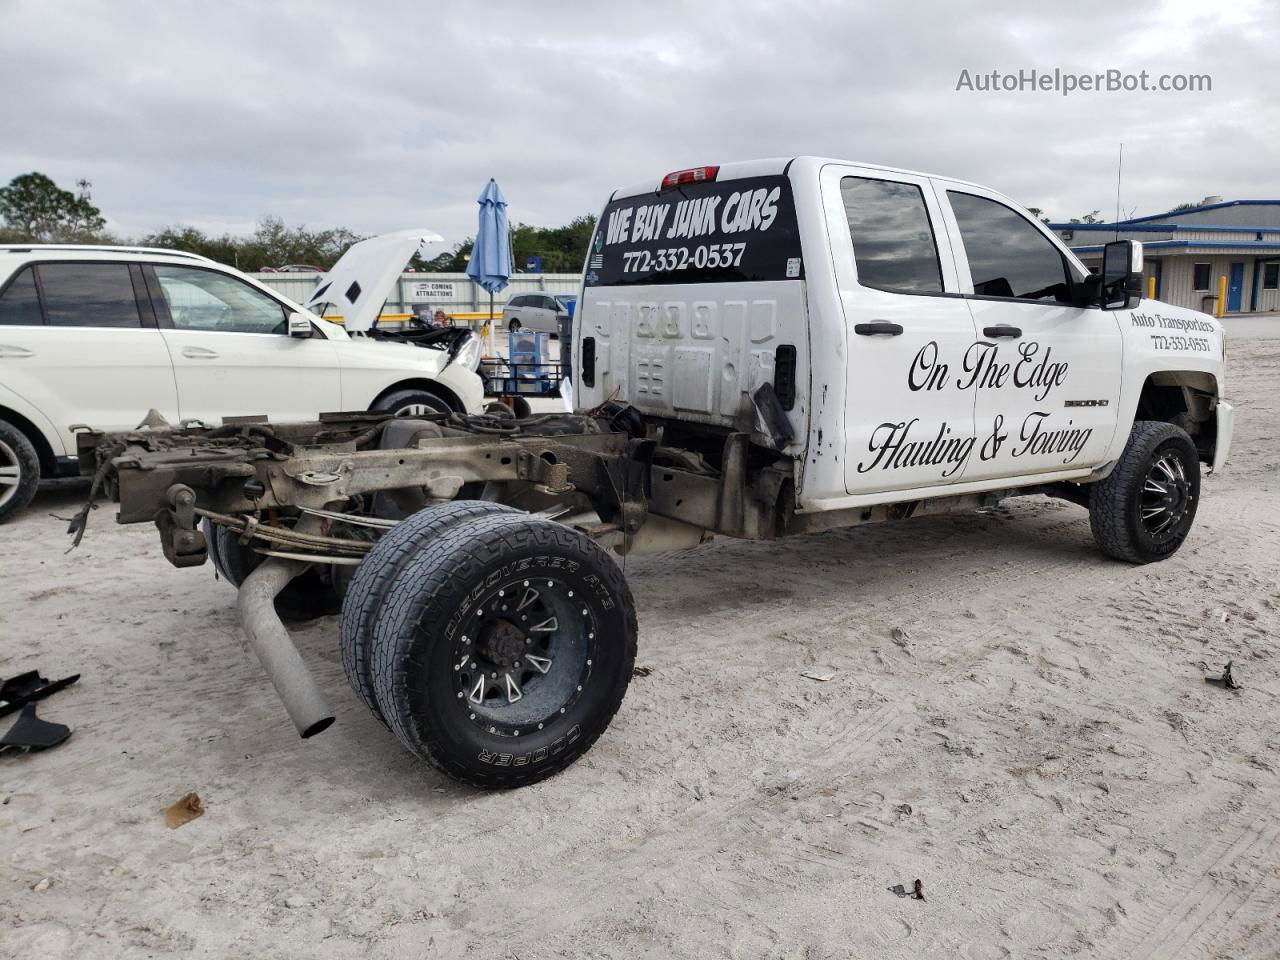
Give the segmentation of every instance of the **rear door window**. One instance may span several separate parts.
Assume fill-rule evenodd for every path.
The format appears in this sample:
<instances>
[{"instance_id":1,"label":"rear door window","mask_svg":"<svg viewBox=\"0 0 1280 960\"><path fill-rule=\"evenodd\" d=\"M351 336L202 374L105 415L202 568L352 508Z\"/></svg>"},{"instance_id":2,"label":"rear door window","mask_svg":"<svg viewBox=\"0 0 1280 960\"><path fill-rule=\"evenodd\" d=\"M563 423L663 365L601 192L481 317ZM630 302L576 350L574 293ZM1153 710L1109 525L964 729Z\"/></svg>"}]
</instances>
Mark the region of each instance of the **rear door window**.
<instances>
[{"instance_id":1,"label":"rear door window","mask_svg":"<svg viewBox=\"0 0 1280 960\"><path fill-rule=\"evenodd\" d=\"M13 279L0 295L0 325L38 326L43 324L38 292L32 268L27 266Z\"/></svg>"},{"instance_id":2,"label":"rear door window","mask_svg":"<svg viewBox=\"0 0 1280 960\"><path fill-rule=\"evenodd\" d=\"M142 324L129 267L126 263L87 263L65 262L38 264L39 281L43 291L48 325L55 326L114 328L140 328Z\"/></svg>"},{"instance_id":3,"label":"rear door window","mask_svg":"<svg viewBox=\"0 0 1280 960\"><path fill-rule=\"evenodd\" d=\"M843 177L841 181L841 192L854 250L858 281L861 285L898 293L939 293L943 288L935 237L920 187L913 184L858 177Z\"/></svg>"},{"instance_id":4,"label":"rear door window","mask_svg":"<svg viewBox=\"0 0 1280 960\"><path fill-rule=\"evenodd\" d=\"M587 286L700 283L801 279L803 271L794 203L789 178L779 175L687 184L658 193L629 197L611 202L602 214L589 252L585 281Z\"/></svg>"}]
</instances>

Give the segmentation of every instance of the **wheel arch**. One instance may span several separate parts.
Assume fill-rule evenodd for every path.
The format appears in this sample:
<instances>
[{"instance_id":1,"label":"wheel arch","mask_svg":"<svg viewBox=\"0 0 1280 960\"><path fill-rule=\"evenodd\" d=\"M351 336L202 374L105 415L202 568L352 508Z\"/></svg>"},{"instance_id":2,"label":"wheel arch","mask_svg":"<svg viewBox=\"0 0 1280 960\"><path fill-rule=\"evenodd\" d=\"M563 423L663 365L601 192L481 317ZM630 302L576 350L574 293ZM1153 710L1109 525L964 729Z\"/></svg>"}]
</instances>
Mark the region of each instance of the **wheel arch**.
<instances>
[{"instance_id":1,"label":"wheel arch","mask_svg":"<svg viewBox=\"0 0 1280 960\"><path fill-rule=\"evenodd\" d=\"M434 380L423 378L409 378L392 384L380 392L369 405L372 410L384 399L394 393L406 390L417 390L432 394L445 401L454 411L465 412L465 408L457 394L448 387Z\"/></svg>"},{"instance_id":2,"label":"wheel arch","mask_svg":"<svg viewBox=\"0 0 1280 960\"><path fill-rule=\"evenodd\" d=\"M1150 373L1145 380L1139 393L1133 419L1169 422L1177 425L1189 434L1203 462L1213 465L1217 440L1217 402L1219 398L1219 386L1217 378L1212 372L1192 370L1166 370Z\"/></svg>"},{"instance_id":3,"label":"wheel arch","mask_svg":"<svg viewBox=\"0 0 1280 960\"><path fill-rule=\"evenodd\" d=\"M0 404L0 419L9 423L25 435L35 449L39 458L42 473L49 477L55 475L57 471L57 457L51 444L37 425L17 411Z\"/></svg>"}]
</instances>

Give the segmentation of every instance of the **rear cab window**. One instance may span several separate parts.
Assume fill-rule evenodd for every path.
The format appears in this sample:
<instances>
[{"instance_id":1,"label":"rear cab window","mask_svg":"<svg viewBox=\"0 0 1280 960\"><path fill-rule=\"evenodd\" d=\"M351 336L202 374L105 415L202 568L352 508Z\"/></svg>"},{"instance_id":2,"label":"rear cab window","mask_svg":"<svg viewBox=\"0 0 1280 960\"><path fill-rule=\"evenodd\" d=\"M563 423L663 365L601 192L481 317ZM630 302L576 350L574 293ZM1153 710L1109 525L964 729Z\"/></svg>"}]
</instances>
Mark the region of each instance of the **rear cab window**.
<instances>
[{"instance_id":1,"label":"rear cab window","mask_svg":"<svg viewBox=\"0 0 1280 960\"><path fill-rule=\"evenodd\" d=\"M659 192L612 200L604 210L588 253L585 287L787 280L803 278L800 241L790 180L783 174L716 181L689 183Z\"/></svg>"},{"instance_id":2,"label":"rear cab window","mask_svg":"<svg viewBox=\"0 0 1280 960\"><path fill-rule=\"evenodd\" d=\"M921 187L910 183L851 176L841 178L840 189L853 247L859 284L888 292L911 294L939 293L943 291L941 269L934 232Z\"/></svg>"}]
</instances>

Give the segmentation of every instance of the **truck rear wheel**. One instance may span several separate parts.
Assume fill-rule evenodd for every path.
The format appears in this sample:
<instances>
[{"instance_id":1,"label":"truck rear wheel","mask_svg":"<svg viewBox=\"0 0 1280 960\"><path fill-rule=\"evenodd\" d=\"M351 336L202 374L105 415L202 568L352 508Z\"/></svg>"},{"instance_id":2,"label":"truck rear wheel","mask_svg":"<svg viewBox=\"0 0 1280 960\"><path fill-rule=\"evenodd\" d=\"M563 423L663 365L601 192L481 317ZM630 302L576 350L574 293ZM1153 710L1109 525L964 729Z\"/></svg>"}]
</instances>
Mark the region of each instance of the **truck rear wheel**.
<instances>
[{"instance_id":1,"label":"truck rear wheel","mask_svg":"<svg viewBox=\"0 0 1280 960\"><path fill-rule=\"evenodd\" d=\"M383 602L387 587L409 560L430 540L453 525L474 517L514 512L514 508L486 501L456 501L428 506L399 523L381 538L356 568L343 601L340 625L340 645L344 670L349 683L377 718L386 723L378 706L370 672L370 653L374 622Z\"/></svg>"},{"instance_id":2,"label":"truck rear wheel","mask_svg":"<svg viewBox=\"0 0 1280 960\"><path fill-rule=\"evenodd\" d=\"M1199 498L1200 479L1198 454L1190 437L1177 425L1157 421L1137 421L1118 463L1108 477L1092 485L1090 496L1090 522L1095 540L1107 555L1134 563L1149 563L1173 555L1185 540L1194 522Z\"/></svg>"},{"instance_id":3,"label":"truck rear wheel","mask_svg":"<svg viewBox=\"0 0 1280 960\"><path fill-rule=\"evenodd\" d=\"M25 509L35 496L40 481L40 469L39 456L27 436L7 421L0 420L0 523L5 522Z\"/></svg>"},{"instance_id":4,"label":"truck rear wheel","mask_svg":"<svg viewBox=\"0 0 1280 960\"><path fill-rule=\"evenodd\" d=\"M569 527L521 514L472 518L451 526L418 548L389 586L373 631L372 676L377 702L392 731L413 752L456 780L487 788L510 788L537 782L565 768L585 752L606 729L625 696L636 654L637 630L633 600L618 567L596 543Z\"/></svg>"}]
</instances>

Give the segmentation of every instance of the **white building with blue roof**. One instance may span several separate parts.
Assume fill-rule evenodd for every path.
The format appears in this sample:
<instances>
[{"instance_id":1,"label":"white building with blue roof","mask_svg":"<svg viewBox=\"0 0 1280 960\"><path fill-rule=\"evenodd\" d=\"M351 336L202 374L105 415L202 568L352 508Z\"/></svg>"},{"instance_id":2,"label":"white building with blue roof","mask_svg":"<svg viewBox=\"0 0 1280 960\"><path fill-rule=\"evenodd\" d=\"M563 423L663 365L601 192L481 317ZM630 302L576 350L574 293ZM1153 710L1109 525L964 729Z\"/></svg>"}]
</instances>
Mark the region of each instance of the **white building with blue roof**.
<instances>
[{"instance_id":1,"label":"white building with blue roof","mask_svg":"<svg viewBox=\"0 0 1280 960\"><path fill-rule=\"evenodd\" d=\"M1090 268L1099 266L1103 244L1114 239L1134 239L1143 242L1145 275L1155 281L1155 296L1157 300L1214 313L1220 277L1227 277L1226 313L1280 312L1280 200L1224 200L1208 197L1204 203L1156 215L1132 218L1115 223L1053 223L1049 225Z\"/></svg>"}]
</instances>

